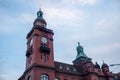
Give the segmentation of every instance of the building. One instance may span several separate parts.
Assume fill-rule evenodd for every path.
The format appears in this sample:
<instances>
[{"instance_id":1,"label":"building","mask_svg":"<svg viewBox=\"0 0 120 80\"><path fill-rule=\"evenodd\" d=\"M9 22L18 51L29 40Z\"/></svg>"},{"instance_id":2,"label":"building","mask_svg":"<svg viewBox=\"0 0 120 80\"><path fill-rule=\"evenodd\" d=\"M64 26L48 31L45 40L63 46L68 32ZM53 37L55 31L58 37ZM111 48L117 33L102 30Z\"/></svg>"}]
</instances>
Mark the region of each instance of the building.
<instances>
[{"instance_id":1,"label":"building","mask_svg":"<svg viewBox=\"0 0 120 80\"><path fill-rule=\"evenodd\" d=\"M33 28L31 30L27 35L27 43L26 60L26 68L23 74L18 80L114 80L114 74L109 71L109 67L107 64L103 63L101 68L98 63L94 64L93 63L91 59L92 58L87 57L85 53L84 52L83 48L78 41L77 51L77 55L75 61L74 59L72 66L71 64L63 63L56 61L54 61L54 57L53 36L54 34L52 30L47 28L47 24L43 17L43 13L40 9L37 13L37 17L34 22L33 24Z\"/></svg>"}]
</instances>

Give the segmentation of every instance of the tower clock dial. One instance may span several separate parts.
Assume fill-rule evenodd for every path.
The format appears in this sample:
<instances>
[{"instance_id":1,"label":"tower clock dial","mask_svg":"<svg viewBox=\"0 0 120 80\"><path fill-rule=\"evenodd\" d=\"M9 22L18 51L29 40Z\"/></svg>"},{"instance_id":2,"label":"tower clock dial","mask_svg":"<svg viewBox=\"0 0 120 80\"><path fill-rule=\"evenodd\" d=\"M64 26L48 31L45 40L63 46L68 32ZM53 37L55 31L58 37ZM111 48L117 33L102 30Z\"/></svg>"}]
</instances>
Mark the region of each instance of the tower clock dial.
<instances>
[{"instance_id":1,"label":"tower clock dial","mask_svg":"<svg viewBox=\"0 0 120 80\"><path fill-rule=\"evenodd\" d=\"M47 38L43 37L41 39L42 44L43 43L47 43Z\"/></svg>"}]
</instances>

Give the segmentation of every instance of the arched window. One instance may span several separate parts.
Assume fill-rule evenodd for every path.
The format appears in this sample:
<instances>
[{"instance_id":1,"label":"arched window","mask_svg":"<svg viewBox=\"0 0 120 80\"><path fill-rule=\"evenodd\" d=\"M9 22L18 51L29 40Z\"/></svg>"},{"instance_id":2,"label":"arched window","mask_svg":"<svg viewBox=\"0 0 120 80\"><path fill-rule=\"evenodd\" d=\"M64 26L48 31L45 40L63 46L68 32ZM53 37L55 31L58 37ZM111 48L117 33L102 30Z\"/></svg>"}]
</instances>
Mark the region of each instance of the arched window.
<instances>
[{"instance_id":1,"label":"arched window","mask_svg":"<svg viewBox=\"0 0 120 80\"><path fill-rule=\"evenodd\" d=\"M55 78L55 80L61 80L59 78Z\"/></svg>"},{"instance_id":2,"label":"arched window","mask_svg":"<svg viewBox=\"0 0 120 80\"><path fill-rule=\"evenodd\" d=\"M28 76L27 80L32 80L31 77L32 76Z\"/></svg>"},{"instance_id":3,"label":"arched window","mask_svg":"<svg viewBox=\"0 0 120 80\"><path fill-rule=\"evenodd\" d=\"M49 79L48 75L44 74L42 75L41 76L41 80L49 80Z\"/></svg>"}]
</instances>

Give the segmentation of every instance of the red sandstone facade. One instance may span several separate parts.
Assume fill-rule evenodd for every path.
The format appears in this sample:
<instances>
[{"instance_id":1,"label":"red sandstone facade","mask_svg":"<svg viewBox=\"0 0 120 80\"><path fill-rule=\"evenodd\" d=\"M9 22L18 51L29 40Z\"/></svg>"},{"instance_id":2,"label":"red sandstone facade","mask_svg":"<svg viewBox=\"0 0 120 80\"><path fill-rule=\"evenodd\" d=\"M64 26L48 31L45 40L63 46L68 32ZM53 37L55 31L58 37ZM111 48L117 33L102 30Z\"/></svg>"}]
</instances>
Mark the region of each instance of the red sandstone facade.
<instances>
[{"instance_id":1,"label":"red sandstone facade","mask_svg":"<svg viewBox=\"0 0 120 80\"><path fill-rule=\"evenodd\" d=\"M106 64L104 62L101 69L100 67L97 63L95 64L92 63L91 58L89 58L85 55L83 51L83 47L79 44L77 48L77 50L78 54L76 58L73 62L73 65L59 62L55 61L54 60L53 35L54 35L53 31L47 28L46 27L47 23L46 22L43 18L42 16L43 14L41 10L37 12L37 17L33 24L33 28L31 30L28 34L26 38L27 38L27 43L26 60L26 69L22 76L17 80L114 80L113 72L112 74L109 70L109 66Z\"/></svg>"}]
</instances>

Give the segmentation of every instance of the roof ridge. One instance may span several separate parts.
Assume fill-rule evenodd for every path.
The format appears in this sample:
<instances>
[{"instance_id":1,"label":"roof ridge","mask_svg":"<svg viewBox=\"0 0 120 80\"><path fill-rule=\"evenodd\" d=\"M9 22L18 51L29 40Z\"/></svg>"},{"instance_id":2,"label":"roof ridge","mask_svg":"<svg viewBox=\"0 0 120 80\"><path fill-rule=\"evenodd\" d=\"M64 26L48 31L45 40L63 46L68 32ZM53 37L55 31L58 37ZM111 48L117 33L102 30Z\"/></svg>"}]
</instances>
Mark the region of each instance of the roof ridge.
<instances>
[{"instance_id":1,"label":"roof ridge","mask_svg":"<svg viewBox=\"0 0 120 80\"><path fill-rule=\"evenodd\" d=\"M62 64L74 66L75 65L67 63L56 61L53 62L57 63L61 63Z\"/></svg>"}]
</instances>

